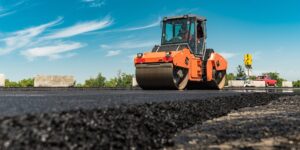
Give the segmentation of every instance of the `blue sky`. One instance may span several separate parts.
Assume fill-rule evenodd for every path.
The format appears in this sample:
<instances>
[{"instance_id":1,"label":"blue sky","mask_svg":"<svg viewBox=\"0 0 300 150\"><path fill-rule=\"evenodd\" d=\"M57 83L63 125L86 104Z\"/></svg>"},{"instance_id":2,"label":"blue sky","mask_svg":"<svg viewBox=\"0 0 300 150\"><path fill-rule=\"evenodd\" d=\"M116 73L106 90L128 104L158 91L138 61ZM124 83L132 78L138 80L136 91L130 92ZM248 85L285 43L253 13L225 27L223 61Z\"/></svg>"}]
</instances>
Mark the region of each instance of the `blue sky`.
<instances>
[{"instance_id":1,"label":"blue sky","mask_svg":"<svg viewBox=\"0 0 300 150\"><path fill-rule=\"evenodd\" d=\"M237 65L243 64L243 54L248 53L254 54L254 74L259 74L263 72L276 71L289 80L300 80L299 58L300 54L300 44L299 40L300 32L300 0L294 0L285 1L279 0L185 0L129 0L123 1L117 0L0 0L0 72L6 75L10 80L18 80L40 74L74 75L79 83L88 78L94 76L99 72L109 78L115 76L119 70L129 73L134 73L133 56L139 52L149 51L154 45L160 43L160 19L165 16L180 15L191 13L207 17L208 39L207 46L214 49L225 56L229 62L228 72L234 72Z\"/></svg>"}]
</instances>

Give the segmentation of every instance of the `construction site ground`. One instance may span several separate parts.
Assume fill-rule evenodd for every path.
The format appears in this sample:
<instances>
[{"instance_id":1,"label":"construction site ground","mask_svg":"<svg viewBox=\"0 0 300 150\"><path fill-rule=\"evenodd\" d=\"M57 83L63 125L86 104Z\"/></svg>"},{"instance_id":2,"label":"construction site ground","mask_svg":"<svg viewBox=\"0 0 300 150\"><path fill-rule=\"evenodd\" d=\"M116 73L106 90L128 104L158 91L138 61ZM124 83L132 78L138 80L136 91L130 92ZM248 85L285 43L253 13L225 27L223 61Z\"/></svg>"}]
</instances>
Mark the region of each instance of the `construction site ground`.
<instances>
[{"instance_id":1,"label":"construction site ground","mask_svg":"<svg viewBox=\"0 0 300 150\"><path fill-rule=\"evenodd\" d=\"M253 149L273 149L292 148L299 149L300 145L300 120L300 95L296 90L291 93L285 93L277 91L250 92L229 90L225 91L160 91L122 90L75 89L55 90L50 89L28 90L14 89L3 91L0 97L1 108L0 127L0 149L236 149L248 148Z\"/></svg>"}]
</instances>

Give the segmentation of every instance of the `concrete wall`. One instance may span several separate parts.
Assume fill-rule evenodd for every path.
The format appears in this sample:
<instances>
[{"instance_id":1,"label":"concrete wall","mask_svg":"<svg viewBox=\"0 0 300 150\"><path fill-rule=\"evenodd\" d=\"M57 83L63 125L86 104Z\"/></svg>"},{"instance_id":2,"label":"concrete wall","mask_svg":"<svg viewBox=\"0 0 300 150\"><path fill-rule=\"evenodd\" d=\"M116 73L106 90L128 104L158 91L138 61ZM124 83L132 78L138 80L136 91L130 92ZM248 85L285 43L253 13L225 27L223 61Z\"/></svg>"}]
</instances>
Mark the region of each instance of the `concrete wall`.
<instances>
[{"instance_id":1,"label":"concrete wall","mask_svg":"<svg viewBox=\"0 0 300 150\"><path fill-rule=\"evenodd\" d=\"M75 86L75 80L73 76L59 76L55 75L53 76L37 75L34 79L34 87L71 87Z\"/></svg>"},{"instance_id":2,"label":"concrete wall","mask_svg":"<svg viewBox=\"0 0 300 150\"><path fill-rule=\"evenodd\" d=\"M293 87L293 83L290 81L283 81L282 83L282 87L286 87L289 88Z\"/></svg>"},{"instance_id":3,"label":"concrete wall","mask_svg":"<svg viewBox=\"0 0 300 150\"><path fill-rule=\"evenodd\" d=\"M244 81L242 80L229 80L228 83L228 87L244 87Z\"/></svg>"},{"instance_id":4,"label":"concrete wall","mask_svg":"<svg viewBox=\"0 0 300 150\"><path fill-rule=\"evenodd\" d=\"M255 87L265 87L266 85L265 86L265 81L251 81L251 83L250 84Z\"/></svg>"},{"instance_id":5,"label":"concrete wall","mask_svg":"<svg viewBox=\"0 0 300 150\"><path fill-rule=\"evenodd\" d=\"M265 87L265 81L252 81L236 80L229 80L228 83L228 87L246 87L244 86L253 87Z\"/></svg>"},{"instance_id":6,"label":"concrete wall","mask_svg":"<svg viewBox=\"0 0 300 150\"><path fill-rule=\"evenodd\" d=\"M0 74L0 87L5 87L5 75L4 74Z\"/></svg>"}]
</instances>

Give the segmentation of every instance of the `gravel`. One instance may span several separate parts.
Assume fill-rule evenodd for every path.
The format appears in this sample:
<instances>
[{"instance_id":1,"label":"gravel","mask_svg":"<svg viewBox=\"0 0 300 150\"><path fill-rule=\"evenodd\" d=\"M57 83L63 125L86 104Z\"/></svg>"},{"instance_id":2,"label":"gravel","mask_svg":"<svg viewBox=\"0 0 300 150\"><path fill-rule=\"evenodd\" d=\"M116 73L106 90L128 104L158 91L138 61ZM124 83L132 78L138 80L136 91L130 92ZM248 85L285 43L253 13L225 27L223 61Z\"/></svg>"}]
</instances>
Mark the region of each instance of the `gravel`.
<instances>
[{"instance_id":1,"label":"gravel","mask_svg":"<svg viewBox=\"0 0 300 150\"><path fill-rule=\"evenodd\" d=\"M279 98L279 100L273 101L267 105L245 108L234 111L225 116L213 119L184 130L176 134L173 139L176 145L168 149L300 149L300 96L288 96Z\"/></svg>"},{"instance_id":2,"label":"gravel","mask_svg":"<svg viewBox=\"0 0 300 150\"><path fill-rule=\"evenodd\" d=\"M138 105L121 106L112 108L102 108L90 110L78 110L55 113L35 114L10 117L4 117L0 118L0 149L94 149L156 149L164 147L169 147L176 146L177 141L173 139L174 134L178 133L184 129L190 128L207 120L223 116L231 111L246 107L265 105L274 100L278 99L281 95L279 94L255 93L257 94L242 94L239 96L234 96L210 98L203 100L175 101L156 103L149 103Z\"/></svg>"}]
</instances>

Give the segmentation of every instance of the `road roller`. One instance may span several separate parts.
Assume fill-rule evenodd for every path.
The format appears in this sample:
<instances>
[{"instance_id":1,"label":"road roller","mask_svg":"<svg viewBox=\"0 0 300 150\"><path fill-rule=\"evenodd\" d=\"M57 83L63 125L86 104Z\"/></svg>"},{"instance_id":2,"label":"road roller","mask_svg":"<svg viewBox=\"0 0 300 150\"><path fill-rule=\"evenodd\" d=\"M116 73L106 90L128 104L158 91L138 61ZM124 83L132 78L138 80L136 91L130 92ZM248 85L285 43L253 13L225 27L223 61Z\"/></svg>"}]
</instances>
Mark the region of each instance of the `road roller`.
<instances>
[{"instance_id":1,"label":"road roller","mask_svg":"<svg viewBox=\"0 0 300 150\"><path fill-rule=\"evenodd\" d=\"M207 18L194 15L185 15L181 16L164 17L162 21L162 28L161 45L155 45L151 52L138 53L134 60L136 71L136 79L139 86L145 90L165 90L204 89L212 89L219 90L224 88L227 65L227 60L212 49L206 47L207 32L206 27Z\"/></svg>"}]
</instances>

